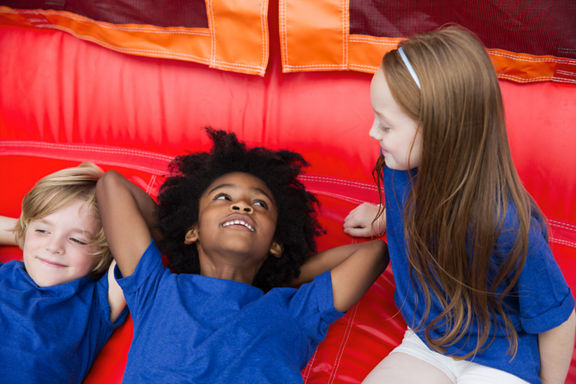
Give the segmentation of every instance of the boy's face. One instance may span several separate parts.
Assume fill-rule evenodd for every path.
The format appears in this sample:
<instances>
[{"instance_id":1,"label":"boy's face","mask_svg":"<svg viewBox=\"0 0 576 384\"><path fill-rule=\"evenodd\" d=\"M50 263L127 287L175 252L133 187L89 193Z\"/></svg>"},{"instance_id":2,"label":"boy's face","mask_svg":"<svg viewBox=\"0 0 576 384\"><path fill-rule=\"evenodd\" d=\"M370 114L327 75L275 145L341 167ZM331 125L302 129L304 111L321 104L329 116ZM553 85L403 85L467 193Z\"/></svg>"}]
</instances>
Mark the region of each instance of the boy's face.
<instances>
[{"instance_id":1,"label":"boy's face","mask_svg":"<svg viewBox=\"0 0 576 384\"><path fill-rule=\"evenodd\" d=\"M27 272L37 285L42 287L60 284L81 278L89 274L97 263L97 256L93 256L94 247L90 243L97 231L97 222L95 217L86 207L85 202L78 200L41 219L31 221L26 231L23 249L23 256L25 267Z\"/></svg>"},{"instance_id":2,"label":"boy's face","mask_svg":"<svg viewBox=\"0 0 576 384\"><path fill-rule=\"evenodd\" d=\"M198 227L191 231L195 233L199 254L202 268L223 261L228 265L241 271L253 271L257 272L270 252L276 227L278 211L272 193L263 181L252 175L238 172L224 175L216 179L205 191L199 200L199 208Z\"/></svg>"}]
</instances>

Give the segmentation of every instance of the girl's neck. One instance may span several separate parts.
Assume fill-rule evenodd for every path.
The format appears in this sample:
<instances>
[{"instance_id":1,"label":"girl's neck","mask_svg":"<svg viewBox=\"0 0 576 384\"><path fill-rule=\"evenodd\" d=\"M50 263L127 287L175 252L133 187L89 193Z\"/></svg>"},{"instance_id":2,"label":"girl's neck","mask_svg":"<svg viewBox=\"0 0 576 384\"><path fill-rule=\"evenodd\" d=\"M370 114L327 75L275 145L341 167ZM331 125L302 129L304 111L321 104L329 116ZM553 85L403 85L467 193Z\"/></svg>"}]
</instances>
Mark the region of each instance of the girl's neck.
<instances>
[{"instance_id":1,"label":"girl's neck","mask_svg":"<svg viewBox=\"0 0 576 384\"><path fill-rule=\"evenodd\" d=\"M234 263L211 260L204 260L200 259L200 274L203 276L242 282L251 285L260 267L261 266L255 266L237 265Z\"/></svg>"}]
</instances>

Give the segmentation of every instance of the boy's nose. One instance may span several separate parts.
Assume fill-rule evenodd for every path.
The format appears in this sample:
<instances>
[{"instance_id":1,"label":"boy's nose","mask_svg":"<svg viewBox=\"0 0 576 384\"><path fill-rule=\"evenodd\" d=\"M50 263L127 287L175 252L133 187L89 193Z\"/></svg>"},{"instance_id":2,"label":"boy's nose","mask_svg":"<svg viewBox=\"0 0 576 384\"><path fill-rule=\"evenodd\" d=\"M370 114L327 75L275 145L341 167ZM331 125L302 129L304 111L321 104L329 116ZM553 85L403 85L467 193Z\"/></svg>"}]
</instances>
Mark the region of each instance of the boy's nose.
<instances>
[{"instance_id":1,"label":"boy's nose","mask_svg":"<svg viewBox=\"0 0 576 384\"><path fill-rule=\"evenodd\" d=\"M58 239L54 239L49 240L46 247L47 251L54 254L62 254L64 251L64 247L62 246L62 242Z\"/></svg>"},{"instance_id":2,"label":"boy's nose","mask_svg":"<svg viewBox=\"0 0 576 384\"><path fill-rule=\"evenodd\" d=\"M238 213L248 214L252 214L253 213L253 209L251 206L244 202L238 202L231 205L231 210Z\"/></svg>"}]
</instances>

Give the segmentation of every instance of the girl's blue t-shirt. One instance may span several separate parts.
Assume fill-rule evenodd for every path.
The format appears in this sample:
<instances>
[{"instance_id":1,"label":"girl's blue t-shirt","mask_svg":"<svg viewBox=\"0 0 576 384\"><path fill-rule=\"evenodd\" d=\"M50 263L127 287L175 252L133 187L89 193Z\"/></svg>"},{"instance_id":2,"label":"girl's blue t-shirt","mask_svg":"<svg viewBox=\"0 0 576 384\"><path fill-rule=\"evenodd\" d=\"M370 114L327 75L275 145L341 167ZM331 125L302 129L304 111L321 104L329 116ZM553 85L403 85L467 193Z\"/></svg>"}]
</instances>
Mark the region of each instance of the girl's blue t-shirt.
<instances>
[{"instance_id":1,"label":"girl's blue t-shirt","mask_svg":"<svg viewBox=\"0 0 576 384\"><path fill-rule=\"evenodd\" d=\"M124 322L127 316L126 308L114 323L110 322L110 307L108 301L108 280L106 275L97 280L87 277L50 287L39 287L28 275L21 260L0 264L0 382L4 384L13 384L31 383L37 384L72 383L82 383L97 355L116 328Z\"/></svg>"},{"instance_id":2,"label":"girl's blue t-shirt","mask_svg":"<svg viewBox=\"0 0 576 384\"><path fill-rule=\"evenodd\" d=\"M324 338L330 325L343 315L334 308L330 271L318 276L314 281L299 288L276 288L266 293L248 284L192 274L173 274L161 264L161 253L152 242L143 255L134 273L124 279L116 268L116 276L124 292L134 323L134 334L123 383L161 382L166 383L251 383L303 383L301 371L311 357L320 341Z\"/></svg>"},{"instance_id":3,"label":"girl's blue t-shirt","mask_svg":"<svg viewBox=\"0 0 576 384\"><path fill-rule=\"evenodd\" d=\"M529 235L529 248L527 258L519 280L512 292L505 300L508 314L518 333L518 351L514 357L508 354L509 344L504 329L500 327L492 332L495 336L493 343L484 351L469 359L477 363L509 372L531 383L539 383L540 358L538 346L538 334L545 332L561 324L568 319L574 308L574 299L559 267L554 258L544 234L540 223L532 219ZM411 189L411 178L416 177L415 171L399 171L384 167L384 186L388 243L392 268L396 286L394 299L409 328L417 326L423 318L423 310L422 306L425 301L422 289L411 280L410 267L405 244L404 209L408 195ZM494 258L503 257L510 248L516 235L515 226L517 219L513 206L505 219L503 232L495 248ZM470 337L452 346L447 347L447 355L461 356L474 349L478 328L473 324L467 332ZM438 299L433 296L429 321L440 315L442 307ZM433 339L446 332L442 328L431 333ZM424 342L425 323L417 333Z\"/></svg>"}]
</instances>

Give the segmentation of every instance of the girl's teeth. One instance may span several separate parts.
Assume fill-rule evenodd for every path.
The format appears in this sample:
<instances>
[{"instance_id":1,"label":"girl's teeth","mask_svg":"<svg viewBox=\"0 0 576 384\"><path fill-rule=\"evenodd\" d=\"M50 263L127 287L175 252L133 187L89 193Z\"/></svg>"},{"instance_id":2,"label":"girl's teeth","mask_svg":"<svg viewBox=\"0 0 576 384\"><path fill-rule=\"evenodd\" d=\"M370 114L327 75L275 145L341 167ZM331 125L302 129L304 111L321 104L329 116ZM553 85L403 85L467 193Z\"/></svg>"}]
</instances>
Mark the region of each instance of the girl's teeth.
<instances>
[{"instance_id":1,"label":"girl's teeth","mask_svg":"<svg viewBox=\"0 0 576 384\"><path fill-rule=\"evenodd\" d=\"M224 227L232 225L242 225L249 229L250 231L254 231L253 227L246 223L242 221L238 220L234 220L234 221L227 222L223 224Z\"/></svg>"}]
</instances>

